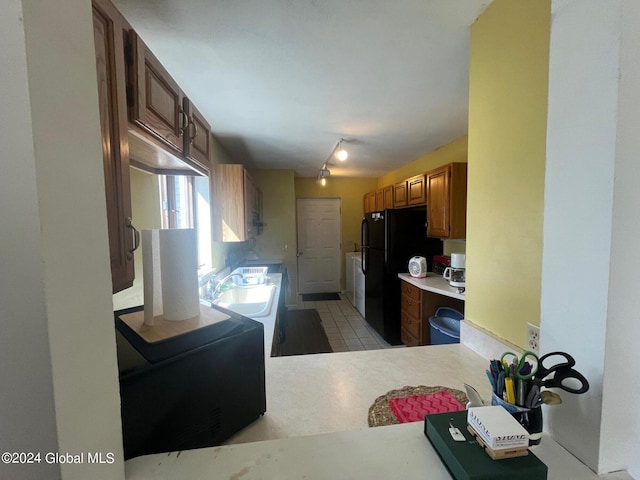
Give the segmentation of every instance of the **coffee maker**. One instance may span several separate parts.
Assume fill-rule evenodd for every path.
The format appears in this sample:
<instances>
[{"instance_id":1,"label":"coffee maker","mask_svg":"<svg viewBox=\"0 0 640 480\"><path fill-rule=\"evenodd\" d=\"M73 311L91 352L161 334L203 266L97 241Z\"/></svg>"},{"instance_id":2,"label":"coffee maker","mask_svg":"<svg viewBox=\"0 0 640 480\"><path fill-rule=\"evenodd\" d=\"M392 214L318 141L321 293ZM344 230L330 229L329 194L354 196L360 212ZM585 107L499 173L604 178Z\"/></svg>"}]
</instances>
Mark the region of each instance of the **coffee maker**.
<instances>
[{"instance_id":1,"label":"coffee maker","mask_svg":"<svg viewBox=\"0 0 640 480\"><path fill-rule=\"evenodd\" d=\"M444 278L449 281L450 286L455 287L463 291L465 287L465 280L466 258L465 254L459 253L451 253L451 259L450 266L446 268L443 274Z\"/></svg>"}]
</instances>

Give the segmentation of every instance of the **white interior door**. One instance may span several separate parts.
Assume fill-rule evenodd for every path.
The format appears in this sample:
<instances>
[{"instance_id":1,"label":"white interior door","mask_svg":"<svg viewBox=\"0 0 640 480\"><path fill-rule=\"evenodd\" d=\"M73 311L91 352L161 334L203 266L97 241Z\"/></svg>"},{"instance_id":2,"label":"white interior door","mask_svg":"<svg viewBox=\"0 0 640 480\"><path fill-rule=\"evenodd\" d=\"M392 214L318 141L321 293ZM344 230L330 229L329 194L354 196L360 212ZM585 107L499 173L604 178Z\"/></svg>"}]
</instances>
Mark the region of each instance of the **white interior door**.
<instances>
[{"instance_id":1,"label":"white interior door","mask_svg":"<svg viewBox=\"0 0 640 480\"><path fill-rule=\"evenodd\" d=\"M341 202L339 198L307 198L297 200L298 287L299 293L317 293L340 292L341 256Z\"/></svg>"}]
</instances>

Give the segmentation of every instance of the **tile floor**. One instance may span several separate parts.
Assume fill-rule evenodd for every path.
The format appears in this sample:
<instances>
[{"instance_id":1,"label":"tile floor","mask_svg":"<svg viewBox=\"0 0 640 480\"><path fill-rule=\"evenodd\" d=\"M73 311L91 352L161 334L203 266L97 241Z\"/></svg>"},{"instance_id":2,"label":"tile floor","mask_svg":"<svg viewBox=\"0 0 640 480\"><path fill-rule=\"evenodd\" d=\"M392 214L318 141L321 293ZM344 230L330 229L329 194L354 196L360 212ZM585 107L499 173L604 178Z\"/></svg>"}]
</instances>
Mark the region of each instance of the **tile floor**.
<instances>
[{"instance_id":1,"label":"tile floor","mask_svg":"<svg viewBox=\"0 0 640 480\"><path fill-rule=\"evenodd\" d=\"M309 302L299 301L300 308L309 309L316 308L321 318L322 324L334 352L373 350L388 348L398 348L387 343L363 318L353 305L340 294L342 300Z\"/></svg>"}]
</instances>

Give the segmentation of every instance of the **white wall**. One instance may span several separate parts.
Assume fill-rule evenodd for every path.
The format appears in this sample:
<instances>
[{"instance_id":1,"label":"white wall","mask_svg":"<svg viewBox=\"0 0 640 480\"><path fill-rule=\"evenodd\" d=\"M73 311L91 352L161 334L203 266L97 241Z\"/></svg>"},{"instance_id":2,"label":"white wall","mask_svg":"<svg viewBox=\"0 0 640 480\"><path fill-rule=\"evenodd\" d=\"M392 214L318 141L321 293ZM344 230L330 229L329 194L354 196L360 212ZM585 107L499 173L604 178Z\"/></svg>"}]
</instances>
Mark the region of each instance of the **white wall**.
<instances>
[{"instance_id":1,"label":"white wall","mask_svg":"<svg viewBox=\"0 0 640 480\"><path fill-rule=\"evenodd\" d=\"M47 327L47 312L43 276L43 260L31 124L25 45L21 0L7 0L3 4L0 27L0 104L4 110L0 118L0 403L0 451L18 452L23 451L58 451ZM25 467L0 464L0 478L56 478L60 473L57 465L38 464Z\"/></svg>"},{"instance_id":2,"label":"white wall","mask_svg":"<svg viewBox=\"0 0 640 480\"><path fill-rule=\"evenodd\" d=\"M117 460L111 465L26 466L1 476L5 478L124 479L116 356L112 310L103 173L97 101L91 3L86 0L68 0L63 3L34 0L10 0L4 4L0 22L2 59L1 84L3 112L0 133L2 140L0 216L2 221L1 336L2 405L0 442L10 450L49 452L112 452Z\"/></svg>"},{"instance_id":3,"label":"white wall","mask_svg":"<svg viewBox=\"0 0 640 480\"><path fill-rule=\"evenodd\" d=\"M640 225L638 209L640 202L640 163L638 156L640 149L640 64L637 59L640 48L640 3L636 0L625 0L623 6L618 113L618 129L614 184L610 279L605 357L605 371L603 387L603 410L601 436L600 471L610 471L625 467L634 478L640 478L640 411L640 382L637 376L631 375L620 365L636 365L640 363L640 351L636 335L640 324L640 281L638 275L640 271Z\"/></svg>"},{"instance_id":4,"label":"white wall","mask_svg":"<svg viewBox=\"0 0 640 480\"><path fill-rule=\"evenodd\" d=\"M612 273L612 229L614 201L614 177L618 115L618 77L621 18L621 1L577 0L554 0L552 4L544 220L541 314L541 352L563 350L571 353L577 361L577 367L590 381L592 389L585 395L562 394L564 405L546 409L545 428L563 445L592 469L603 472L605 463L599 454L607 449L601 439L601 423L604 419L603 409L604 374L615 367L605 363L605 339L608 332L608 310L613 299L609 297L609 284ZM628 401L628 394L616 388L616 395L622 395Z\"/></svg>"}]
</instances>

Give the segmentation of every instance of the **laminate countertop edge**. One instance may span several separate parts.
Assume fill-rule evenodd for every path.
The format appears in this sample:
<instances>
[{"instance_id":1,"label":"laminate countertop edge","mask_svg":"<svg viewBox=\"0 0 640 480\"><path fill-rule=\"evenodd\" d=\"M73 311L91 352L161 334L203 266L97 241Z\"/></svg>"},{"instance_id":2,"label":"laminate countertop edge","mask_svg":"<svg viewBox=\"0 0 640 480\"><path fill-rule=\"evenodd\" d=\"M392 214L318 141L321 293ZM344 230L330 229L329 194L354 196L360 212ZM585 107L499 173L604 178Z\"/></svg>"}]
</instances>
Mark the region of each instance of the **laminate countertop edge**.
<instances>
[{"instance_id":1,"label":"laminate countertop edge","mask_svg":"<svg viewBox=\"0 0 640 480\"><path fill-rule=\"evenodd\" d=\"M428 291L449 297L459 299L465 301L465 293L460 293L456 287L451 287L448 282L440 275L432 272L428 272L426 277L422 278L413 277L407 273L399 273L398 276L401 280L405 281L423 290Z\"/></svg>"}]
</instances>

